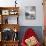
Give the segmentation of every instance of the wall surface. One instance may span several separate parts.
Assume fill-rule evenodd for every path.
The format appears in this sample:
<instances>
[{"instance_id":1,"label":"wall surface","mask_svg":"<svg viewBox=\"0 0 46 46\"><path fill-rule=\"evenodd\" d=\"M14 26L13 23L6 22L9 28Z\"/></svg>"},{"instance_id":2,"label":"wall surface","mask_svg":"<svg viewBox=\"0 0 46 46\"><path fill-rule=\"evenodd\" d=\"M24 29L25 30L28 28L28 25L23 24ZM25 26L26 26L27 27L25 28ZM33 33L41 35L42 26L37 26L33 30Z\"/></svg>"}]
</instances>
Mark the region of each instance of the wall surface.
<instances>
[{"instance_id":1,"label":"wall surface","mask_svg":"<svg viewBox=\"0 0 46 46\"><path fill-rule=\"evenodd\" d=\"M39 1L35 0L22 0L24 1L20 1L22 8L21 7L22 11L20 11L21 15L20 13L20 18L19 17L20 22L20 25L23 26L43 26L43 11L42 0L37 0ZM25 17L25 6L36 6L36 19L34 20L26 20ZM24 2L24 3L23 4L23 2ZM20 19L21 18L21 21Z\"/></svg>"},{"instance_id":2,"label":"wall surface","mask_svg":"<svg viewBox=\"0 0 46 46\"><path fill-rule=\"evenodd\" d=\"M43 11L42 0L20 0L22 1L18 0L17 1L18 4L16 5L20 7L20 12L19 13L20 17L19 18L19 22L20 26L43 26ZM26 20L25 17L25 7L27 6L35 6L36 8L36 19L34 20ZM2 7L6 6L5 7L15 6L15 5L14 1L16 0L8 0L10 1L6 0L0 0L0 6Z\"/></svg>"}]
</instances>

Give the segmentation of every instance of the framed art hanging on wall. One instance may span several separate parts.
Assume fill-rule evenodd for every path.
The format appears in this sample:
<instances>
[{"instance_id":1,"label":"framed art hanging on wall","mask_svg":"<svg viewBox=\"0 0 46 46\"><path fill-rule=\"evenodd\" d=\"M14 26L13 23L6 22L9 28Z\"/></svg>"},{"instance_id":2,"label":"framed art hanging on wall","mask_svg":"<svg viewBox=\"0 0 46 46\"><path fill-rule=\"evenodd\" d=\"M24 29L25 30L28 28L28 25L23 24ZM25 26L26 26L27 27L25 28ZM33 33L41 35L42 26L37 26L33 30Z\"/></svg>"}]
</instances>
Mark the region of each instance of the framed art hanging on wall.
<instances>
[{"instance_id":1,"label":"framed art hanging on wall","mask_svg":"<svg viewBox=\"0 0 46 46\"><path fill-rule=\"evenodd\" d=\"M25 18L29 20L31 19L32 20L36 19L36 7L34 6L26 6L25 9Z\"/></svg>"}]
</instances>

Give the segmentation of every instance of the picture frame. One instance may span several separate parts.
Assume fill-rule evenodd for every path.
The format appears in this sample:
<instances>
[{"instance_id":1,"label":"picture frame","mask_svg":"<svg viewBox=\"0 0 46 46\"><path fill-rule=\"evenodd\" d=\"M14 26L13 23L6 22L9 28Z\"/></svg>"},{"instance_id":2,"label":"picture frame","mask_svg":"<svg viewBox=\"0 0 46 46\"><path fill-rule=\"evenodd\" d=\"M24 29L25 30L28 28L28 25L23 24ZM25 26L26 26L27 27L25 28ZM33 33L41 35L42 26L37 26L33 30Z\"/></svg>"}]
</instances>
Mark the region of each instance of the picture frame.
<instances>
[{"instance_id":1,"label":"picture frame","mask_svg":"<svg viewBox=\"0 0 46 46\"><path fill-rule=\"evenodd\" d=\"M25 18L28 20L35 20L36 18L36 6L26 6L25 9Z\"/></svg>"},{"instance_id":2,"label":"picture frame","mask_svg":"<svg viewBox=\"0 0 46 46\"><path fill-rule=\"evenodd\" d=\"M2 15L9 15L9 10L2 10Z\"/></svg>"}]
</instances>

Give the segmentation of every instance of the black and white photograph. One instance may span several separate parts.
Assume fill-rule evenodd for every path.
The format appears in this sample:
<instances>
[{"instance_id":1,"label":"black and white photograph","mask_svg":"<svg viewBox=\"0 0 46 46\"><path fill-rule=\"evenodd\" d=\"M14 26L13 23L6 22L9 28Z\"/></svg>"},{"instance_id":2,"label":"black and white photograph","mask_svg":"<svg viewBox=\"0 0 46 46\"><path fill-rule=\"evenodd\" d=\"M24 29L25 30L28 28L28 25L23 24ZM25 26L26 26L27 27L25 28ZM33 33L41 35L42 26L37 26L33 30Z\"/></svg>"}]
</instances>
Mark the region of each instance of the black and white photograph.
<instances>
[{"instance_id":1,"label":"black and white photograph","mask_svg":"<svg viewBox=\"0 0 46 46\"><path fill-rule=\"evenodd\" d=\"M28 20L32 20L36 19L36 7L34 6L26 6L25 9L25 18Z\"/></svg>"}]
</instances>

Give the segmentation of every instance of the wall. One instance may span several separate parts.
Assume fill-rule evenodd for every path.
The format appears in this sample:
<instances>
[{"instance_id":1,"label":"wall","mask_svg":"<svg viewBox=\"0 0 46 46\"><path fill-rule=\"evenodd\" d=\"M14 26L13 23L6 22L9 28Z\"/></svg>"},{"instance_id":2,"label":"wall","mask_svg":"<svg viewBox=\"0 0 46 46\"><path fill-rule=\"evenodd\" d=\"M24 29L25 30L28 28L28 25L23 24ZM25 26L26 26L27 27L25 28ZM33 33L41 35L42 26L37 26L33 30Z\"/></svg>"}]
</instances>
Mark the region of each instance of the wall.
<instances>
[{"instance_id":1,"label":"wall","mask_svg":"<svg viewBox=\"0 0 46 46\"><path fill-rule=\"evenodd\" d=\"M16 5L20 7L20 11L19 24L22 26L43 26L43 11L42 0L20 0L22 1L18 0L17 1L18 5ZM26 20L25 17L25 6L36 6L36 19L34 20ZM15 5L14 1L16 0L8 0L10 1L6 0L0 0L0 6L4 7L5 5L5 7L8 6L9 7L10 6L14 6Z\"/></svg>"},{"instance_id":2,"label":"wall","mask_svg":"<svg viewBox=\"0 0 46 46\"><path fill-rule=\"evenodd\" d=\"M38 1L37 0L24 0L23 2L22 1L20 1L21 2L21 6L23 7L21 9L23 10L21 11L21 14L20 14L21 16L20 16L21 20L19 19L20 20L20 24L21 26L43 26L43 10L42 10L43 6L42 6L42 0L38 0ZM25 6L36 6L36 19L35 20L27 20L25 19L25 14L24 13L25 13ZM23 2L24 2L24 3ZM22 9L23 8L23 9Z\"/></svg>"}]
</instances>

